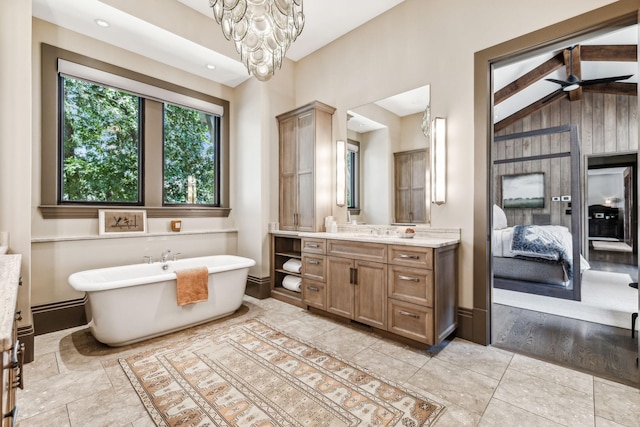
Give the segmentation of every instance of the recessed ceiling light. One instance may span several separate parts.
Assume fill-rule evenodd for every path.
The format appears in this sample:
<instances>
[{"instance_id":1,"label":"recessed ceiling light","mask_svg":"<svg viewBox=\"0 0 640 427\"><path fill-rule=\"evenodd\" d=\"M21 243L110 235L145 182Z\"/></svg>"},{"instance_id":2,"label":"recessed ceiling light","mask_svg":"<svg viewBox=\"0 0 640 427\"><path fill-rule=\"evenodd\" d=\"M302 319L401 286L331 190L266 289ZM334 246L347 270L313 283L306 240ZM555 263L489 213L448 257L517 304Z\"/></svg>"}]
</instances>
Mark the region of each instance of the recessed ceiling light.
<instances>
[{"instance_id":1,"label":"recessed ceiling light","mask_svg":"<svg viewBox=\"0 0 640 427\"><path fill-rule=\"evenodd\" d=\"M208 63L207 65L206 63L206 68L210 70L214 70L216 67L215 65Z\"/></svg>"},{"instance_id":2,"label":"recessed ceiling light","mask_svg":"<svg viewBox=\"0 0 640 427\"><path fill-rule=\"evenodd\" d=\"M101 19L95 19L94 21L96 24L97 25L101 27L106 28L110 27L110 23L108 21Z\"/></svg>"}]
</instances>

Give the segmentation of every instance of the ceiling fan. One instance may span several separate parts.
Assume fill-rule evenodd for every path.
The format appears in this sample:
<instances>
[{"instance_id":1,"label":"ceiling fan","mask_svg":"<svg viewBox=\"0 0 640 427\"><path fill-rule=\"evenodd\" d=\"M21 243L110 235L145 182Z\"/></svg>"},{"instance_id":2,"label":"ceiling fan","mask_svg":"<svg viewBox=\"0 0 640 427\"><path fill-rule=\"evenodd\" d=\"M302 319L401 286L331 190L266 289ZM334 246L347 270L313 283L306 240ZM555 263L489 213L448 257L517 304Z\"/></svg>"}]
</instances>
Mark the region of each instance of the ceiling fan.
<instances>
[{"instance_id":1,"label":"ceiling fan","mask_svg":"<svg viewBox=\"0 0 640 427\"><path fill-rule=\"evenodd\" d=\"M577 76L573 74L573 50L577 47L575 45L569 48L568 48L570 57L569 64L569 74L566 80L560 80L548 78L546 80L561 85L561 91L569 92L578 89L579 87L604 83L609 83L622 80L626 80L634 75L627 75L585 80L580 80Z\"/></svg>"}]
</instances>

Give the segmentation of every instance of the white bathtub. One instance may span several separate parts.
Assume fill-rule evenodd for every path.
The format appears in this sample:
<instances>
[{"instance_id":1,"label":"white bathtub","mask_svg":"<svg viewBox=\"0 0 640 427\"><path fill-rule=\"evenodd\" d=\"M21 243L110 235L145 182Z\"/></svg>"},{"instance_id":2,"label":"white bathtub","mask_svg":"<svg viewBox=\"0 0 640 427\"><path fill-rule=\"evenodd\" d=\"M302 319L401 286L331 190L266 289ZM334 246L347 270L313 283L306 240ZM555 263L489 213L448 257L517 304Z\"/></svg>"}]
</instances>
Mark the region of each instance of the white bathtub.
<instances>
[{"instance_id":1,"label":"white bathtub","mask_svg":"<svg viewBox=\"0 0 640 427\"><path fill-rule=\"evenodd\" d=\"M167 270L162 270L162 263L138 264L82 271L70 275L68 281L76 291L87 291L88 299L85 309L91 332L97 340L110 346L121 346L182 329L232 314L241 306L249 268L255 265L255 261L247 258L229 255L218 255L169 261ZM182 306L177 306L176 295L176 276L174 271L205 266L209 268L208 301Z\"/></svg>"}]
</instances>

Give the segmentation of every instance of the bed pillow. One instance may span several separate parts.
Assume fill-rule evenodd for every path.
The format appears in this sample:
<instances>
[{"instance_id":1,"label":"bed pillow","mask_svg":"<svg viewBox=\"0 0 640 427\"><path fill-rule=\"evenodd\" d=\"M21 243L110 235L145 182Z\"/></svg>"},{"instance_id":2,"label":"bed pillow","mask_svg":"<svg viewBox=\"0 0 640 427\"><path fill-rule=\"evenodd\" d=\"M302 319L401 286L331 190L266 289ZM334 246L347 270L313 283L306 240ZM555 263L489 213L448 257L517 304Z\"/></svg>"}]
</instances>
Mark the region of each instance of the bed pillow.
<instances>
[{"instance_id":1,"label":"bed pillow","mask_svg":"<svg viewBox=\"0 0 640 427\"><path fill-rule=\"evenodd\" d=\"M502 209L494 203L493 208L493 228L494 230L507 228L508 226L506 215Z\"/></svg>"}]
</instances>

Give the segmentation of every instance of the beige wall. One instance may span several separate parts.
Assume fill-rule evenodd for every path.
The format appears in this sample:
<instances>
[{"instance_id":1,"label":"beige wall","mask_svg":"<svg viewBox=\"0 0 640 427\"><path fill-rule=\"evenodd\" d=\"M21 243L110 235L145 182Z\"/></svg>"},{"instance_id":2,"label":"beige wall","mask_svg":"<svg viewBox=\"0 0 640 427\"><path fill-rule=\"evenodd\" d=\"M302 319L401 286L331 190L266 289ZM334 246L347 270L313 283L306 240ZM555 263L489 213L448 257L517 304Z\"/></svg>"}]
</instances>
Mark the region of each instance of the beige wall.
<instances>
[{"instance_id":1,"label":"beige wall","mask_svg":"<svg viewBox=\"0 0 640 427\"><path fill-rule=\"evenodd\" d=\"M431 85L431 115L447 117L448 149L447 204L431 208L431 224L435 227L461 227L462 241L460 248L460 306L473 307L473 217L474 155L485 157L486 153L474 153L474 53L495 45L610 3L606 0L575 0L559 2L553 0L529 1L497 0L491 1L439 0L435 1L407 0L396 7L297 63L296 86L296 104L301 104L311 99L317 99L336 107L338 126L334 131L335 139L346 138L346 109L427 84Z\"/></svg>"},{"instance_id":2,"label":"beige wall","mask_svg":"<svg viewBox=\"0 0 640 427\"><path fill-rule=\"evenodd\" d=\"M31 231L29 209L29 197L31 185L31 134L32 130L31 67L31 57L28 53L31 45L31 2L20 0L2 0L0 4L0 62L2 68L0 72L0 231L8 231L10 235L9 252L22 254L21 274L24 285L18 289L18 308L22 310L23 320L18 323L18 328L27 327L32 324L30 309L30 298L29 285L31 281L30 270L31 259L30 250Z\"/></svg>"},{"instance_id":3,"label":"beige wall","mask_svg":"<svg viewBox=\"0 0 640 427\"><path fill-rule=\"evenodd\" d=\"M226 253L244 255L238 248L237 200L238 186L232 184L230 202L232 212L230 218L182 218L182 233L170 233L170 220L179 218L148 219L148 234L143 237L106 239L98 236L98 219L43 219L38 207L40 203L40 142L42 130L40 124L40 43L46 43L211 95L231 101L232 105L234 93L230 88L153 61L147 58L97 41L37 19L33 19L33 38L31 48L33 64L32 70L33 100L33 171L31 176L30 209L24 218L31 218L31 235L27 242L26 254L29 250L28 241L33 240L31 246L32 258L31 305L36 306L83 297L68 285L67 278L73 272L87 269L142 262L146 254L158 259L163 251L181 252L181 257L187 257ZM231 133L231 161L237 160L235 133ZM242 182L235 174L239 170L231 164L231 183ZM248 256L255 254L243 247ZM232 115L232 123L234 110L226 113Z\"/></svg>"}]
</instances>

